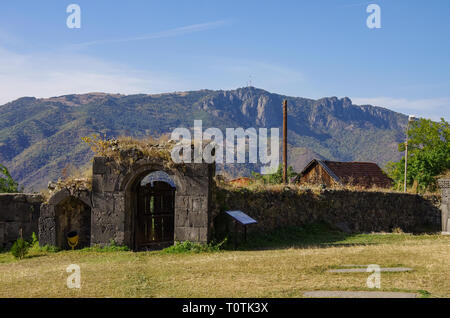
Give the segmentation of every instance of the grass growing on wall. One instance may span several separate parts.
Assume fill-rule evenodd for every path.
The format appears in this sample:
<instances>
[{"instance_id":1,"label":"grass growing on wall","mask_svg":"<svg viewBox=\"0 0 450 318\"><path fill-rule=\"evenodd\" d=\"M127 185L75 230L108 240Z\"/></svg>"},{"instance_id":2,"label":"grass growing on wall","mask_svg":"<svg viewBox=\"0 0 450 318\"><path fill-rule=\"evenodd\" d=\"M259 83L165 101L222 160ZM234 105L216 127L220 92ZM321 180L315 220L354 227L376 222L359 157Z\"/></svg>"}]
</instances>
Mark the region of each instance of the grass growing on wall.
<instances>
[{"instance_id":1,"label":"grass growing on wall","mask_svg":"<svg viewBox=\"0 0 450 318\"><path fill-rule=\"evenodd\" d=\"M107 139L95 134L81 139L90 145L92 151L98 156L113 158L118 164L125 163L131 164L133 160L137 160L137 158L157 158L162 160L169 165L172 164L171 151L175 143L170 143L168 136L164 135L157 139L150 137L146 139L139 139L123 136L116 138Z\"/></svg>"}]
</instances>

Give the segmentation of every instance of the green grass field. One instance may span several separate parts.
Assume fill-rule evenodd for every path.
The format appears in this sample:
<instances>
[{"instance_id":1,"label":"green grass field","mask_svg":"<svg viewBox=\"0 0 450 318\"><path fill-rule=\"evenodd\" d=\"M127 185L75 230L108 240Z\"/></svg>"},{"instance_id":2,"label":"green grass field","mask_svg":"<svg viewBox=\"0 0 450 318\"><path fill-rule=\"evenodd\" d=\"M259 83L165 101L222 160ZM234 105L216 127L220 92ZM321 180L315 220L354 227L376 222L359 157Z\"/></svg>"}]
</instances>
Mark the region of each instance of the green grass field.
<instances>
[{"instance_id":1,"label":"green grass field","mask_svg":"<svg viewBox=\"0 0 450 318\"><path fill-rule=\"evenodd\" d=\"M404 266L413 268L413 272L381 273L381 291L398 291L415 292L424 297L450 297L450 236L395 234L370 234L348 235L328 229L320 224L304 228L293 228L276 231L268 235L254 235L249 237L247 244L240 246L238 250L231 249L231 243L224 250L209 252L184 252L180 250L133 253L128 251L102 251L98 249L89 249L81 251L43 252L31 252L25 259L15 260L11 254L6 252L0 254L0 297L237 297L302 297L303 291L318 290L370 290L365 285L369 273L328 273L327 270L347 264L377 264L383 267ZM78 264L81 269L81 289L69 289L66 285L68 274L65 269L71 264Z\"/></svg>"}]
</instances>

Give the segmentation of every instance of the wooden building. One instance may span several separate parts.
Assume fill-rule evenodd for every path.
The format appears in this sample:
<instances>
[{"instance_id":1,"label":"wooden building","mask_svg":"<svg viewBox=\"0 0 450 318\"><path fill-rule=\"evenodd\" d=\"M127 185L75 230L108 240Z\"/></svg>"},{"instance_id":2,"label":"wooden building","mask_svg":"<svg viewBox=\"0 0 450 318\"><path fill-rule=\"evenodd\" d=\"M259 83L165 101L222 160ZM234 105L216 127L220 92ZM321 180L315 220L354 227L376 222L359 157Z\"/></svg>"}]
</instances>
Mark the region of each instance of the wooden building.
<instances>
[{"instance_id":1,"label":"wooden building","mask_svg":"<svg viewBox=\"0 0 450 318\"><path fill-rule=\"evenodd\" d=\"M388 188L392 186L392 181L382 170L377 164L368 162L342 162L326 161L315 159L313 159L293 181L300 184L323 185L327 187L331 187L339 185L344 185L359 186L365 188L377 187L384 188Z\"/></svg>"}]
</instances>

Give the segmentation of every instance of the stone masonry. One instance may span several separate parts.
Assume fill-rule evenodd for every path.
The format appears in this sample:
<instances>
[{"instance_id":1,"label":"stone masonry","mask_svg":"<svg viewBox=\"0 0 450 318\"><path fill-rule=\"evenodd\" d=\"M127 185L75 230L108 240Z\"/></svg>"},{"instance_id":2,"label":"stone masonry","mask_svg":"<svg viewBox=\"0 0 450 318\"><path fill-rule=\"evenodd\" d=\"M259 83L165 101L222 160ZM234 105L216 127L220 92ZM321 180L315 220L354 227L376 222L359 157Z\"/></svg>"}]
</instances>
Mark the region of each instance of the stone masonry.
<instances>
[{"instance_id":1,"label":"stone masonry","mask_svg":"<svg viewBox=\"0 0 450 318\"><path fill-rule=\"evenodd\" d=\"M440 198L436 196L425 196L391 192L357 191L324 189L314 192L308 189L303 189L287 187L277 190L263 189L253 191L243 188L218 187L215 191L215 206L213 213L215 236L220 239L233 228L230 219L224 212L228 210L241 210L259 222L248 227L248 232L269 232L279 228L295 226L304 226L308 224L322 222L348 233L390 232L397 229L409 233L439 232L441 227L441 212L439 208Z\"/></svg>"},{"instance_id":2,"label":"stone masonry","mask_svg":"<svg viewBox=\"0 0 450 318\"><path fill-rule=\"evenodd\" d=\"M450 234L450 179L440 179L439 181L438 179L438 184L441 190L442 194L441 204L442 226L442 232Z\"/></svg>"},{"instance_id":3,"label":"stone masonry","mask_svg":"<svg viewBox=\"0 0 450 318\"><path fill-rule=\"evenodd\" d=\"M43 200L43 199L40 195L32 194L0 194L0 249L9 248L15 240L17 240L22 231L22 237L27 240L31 238L33 231L38 235L38 221L40 213L40 206Z\"/></svg>"}]
</instances>

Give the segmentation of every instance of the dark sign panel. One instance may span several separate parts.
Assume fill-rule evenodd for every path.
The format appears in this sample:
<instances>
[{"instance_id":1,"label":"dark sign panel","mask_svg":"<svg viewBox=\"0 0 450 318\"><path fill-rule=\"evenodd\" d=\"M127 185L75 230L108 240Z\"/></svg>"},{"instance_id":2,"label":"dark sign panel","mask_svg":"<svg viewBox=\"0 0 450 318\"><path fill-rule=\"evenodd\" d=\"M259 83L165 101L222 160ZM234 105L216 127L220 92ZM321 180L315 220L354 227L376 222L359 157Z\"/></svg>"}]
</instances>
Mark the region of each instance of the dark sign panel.
<instances>
[{"instance_id":1,"label":"dark sign panel","mask_svg":"<svg viewBox=\"0 0 450 318\"><path fill-rule=\"evenodd\" d=\"M248 215L241 211L226 211L226 213L232 217L240 223L244 225L253 224L257 223L257 221L250 217Z\"/></svg>"}]
</instances>

